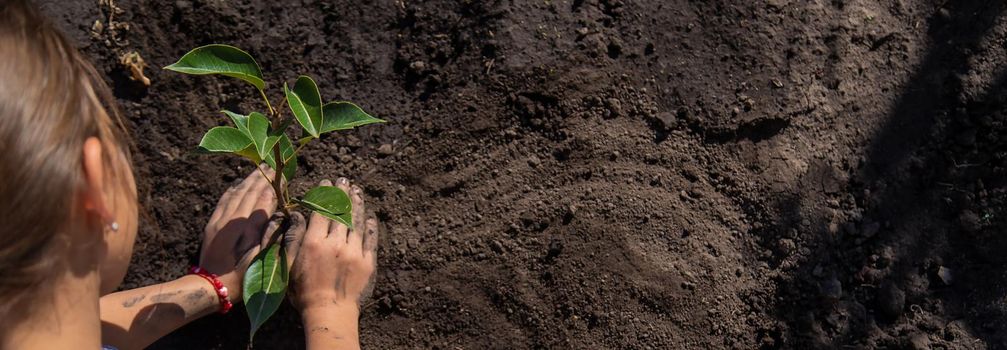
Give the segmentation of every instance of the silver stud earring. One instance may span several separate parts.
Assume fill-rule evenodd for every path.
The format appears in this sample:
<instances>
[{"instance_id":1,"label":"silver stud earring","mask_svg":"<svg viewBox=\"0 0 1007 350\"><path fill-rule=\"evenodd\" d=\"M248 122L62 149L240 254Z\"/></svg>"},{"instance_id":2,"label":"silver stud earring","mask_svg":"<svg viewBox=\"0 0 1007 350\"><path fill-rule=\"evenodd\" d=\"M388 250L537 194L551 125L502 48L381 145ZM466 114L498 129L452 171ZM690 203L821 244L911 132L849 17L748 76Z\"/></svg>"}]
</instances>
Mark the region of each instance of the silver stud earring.
<instances>
[{"instance_id":1,"label":"silver stud earring","mask_svg":"<svg viewBox=\"0 0 1007 350\"><path fill-rule=\"evenodd\" d=\"M109 229L113 232L117 232L119 229L119 224L115 221L113 221L113 222L109 224Z\"/></svg>"}]
</instances>

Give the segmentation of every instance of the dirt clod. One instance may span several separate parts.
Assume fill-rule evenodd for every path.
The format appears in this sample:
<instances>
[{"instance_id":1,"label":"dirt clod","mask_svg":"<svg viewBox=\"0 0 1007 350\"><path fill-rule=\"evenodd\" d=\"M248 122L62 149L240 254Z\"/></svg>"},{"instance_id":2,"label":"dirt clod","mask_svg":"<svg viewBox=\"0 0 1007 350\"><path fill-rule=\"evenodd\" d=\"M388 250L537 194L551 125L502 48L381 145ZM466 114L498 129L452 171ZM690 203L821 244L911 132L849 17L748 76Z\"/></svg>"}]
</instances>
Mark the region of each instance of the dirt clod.
<instances>
[{"instance_id":1,"label":"dirt clod","mask_svg":"<svg viewBox=\"0 0 1007 350\"><path fill-rule=\"evenodd\" d=\"M913 350L930 350L930 340L925 334L919 333L915 333L908 337L909 348Z\"/></svg>"},{"instance_id":2,"label":"dirt clod","mask_svg":"<svg viewBox=\"0 0 1007 350\"><path fill-rule=\"evenodd\" d=\"M878 294L877 298L880 309L885 317L890 320L897 319L903 312L905 305L905 293L894 283L889 281L881 285L881 286L878 290Z\"/></svg>"},{"instance_id":3,"label":"dirt clod","mask_svg":"<svg viewBox=\"0 0 1007 350\"><path fill-rule=\"evenodd\" d=\"M949 268L942 266L940 266L937 271L937 276L944 285L949 286L953 284L954 280L954 271Z\"/></svg>"},{"instance_id":4,"label":"dirt clod","mask_svg":"<svg viewBox=\"0 0 1007 350\"><path fill-rule=\"evenodd\" d=\"M380 156L384 156L385 157L390 156L395 154L394 149L392 145L386 143L378 147L377 152Z\"/></svg>"}]
</instances>

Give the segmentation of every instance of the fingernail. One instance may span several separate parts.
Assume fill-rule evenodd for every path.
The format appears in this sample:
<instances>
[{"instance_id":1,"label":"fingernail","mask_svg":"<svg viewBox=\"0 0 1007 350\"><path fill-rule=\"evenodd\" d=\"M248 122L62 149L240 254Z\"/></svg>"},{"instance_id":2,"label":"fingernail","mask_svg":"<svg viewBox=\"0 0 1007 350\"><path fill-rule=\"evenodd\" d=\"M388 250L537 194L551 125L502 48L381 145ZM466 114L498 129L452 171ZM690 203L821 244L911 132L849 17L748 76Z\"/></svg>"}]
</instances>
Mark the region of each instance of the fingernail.
<instances>
[{"instance_id":1,"label":"fingernail","mask_svg":"<svg viewBox=\"0 0 1007 350\"><path fill-rule=\"evenodd\" d=\"M330 181L326 179L320 182L320 185L325 186L330 186L332 185L331 181Z\"/></svg>"},{"instance_id":2,"label":"fingernail","mask_svg":"<svg viewBox=\"0 0 1007 350\"><path fill-rule=\"evenodd\" d=\"M337 179L337 183L341 185L345 185L349 183L349 181L348 179L344 177L341 177Z\"/></svg>"},{"instance_id":3,"label":"fingernail","mask_svg":"<svg viewBox=\"0 0 1007 350\"><path fill-rule=\"evenodd\" d=\"M361 188L355 185L353 186L352 187L352 192L355 194L360 194L361 192Z\"/></svg>"}]
</instances>

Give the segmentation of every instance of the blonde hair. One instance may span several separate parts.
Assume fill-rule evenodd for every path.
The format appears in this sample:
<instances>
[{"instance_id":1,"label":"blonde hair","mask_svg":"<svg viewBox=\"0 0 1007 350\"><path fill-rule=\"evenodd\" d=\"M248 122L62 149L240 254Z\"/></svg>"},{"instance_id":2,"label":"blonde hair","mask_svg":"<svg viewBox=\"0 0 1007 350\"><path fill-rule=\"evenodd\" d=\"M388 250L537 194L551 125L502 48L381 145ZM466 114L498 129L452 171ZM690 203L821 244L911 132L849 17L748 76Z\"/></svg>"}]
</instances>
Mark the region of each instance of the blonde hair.
<instances>
[{"instance_id":1,"label":"blonde hair","mask_svg":"<svg viewBox=\"0 0 1007 350\"><path fill-rule=\"evenodd\" d=\"M113 189L129 191L135 201L132 186L123 183L131 171L128 146L121 118L108 87L94 68L59 31L32 6L21 0L0 0L0 219L0 315L10 315L14 307L37 295L36 287L48 279L68 243L61 234L76 214L77 200L75 195L84 183L82 172L83 143L90 137L97 137L103 145L107 177Z\"/></svg>"}]
</instances>

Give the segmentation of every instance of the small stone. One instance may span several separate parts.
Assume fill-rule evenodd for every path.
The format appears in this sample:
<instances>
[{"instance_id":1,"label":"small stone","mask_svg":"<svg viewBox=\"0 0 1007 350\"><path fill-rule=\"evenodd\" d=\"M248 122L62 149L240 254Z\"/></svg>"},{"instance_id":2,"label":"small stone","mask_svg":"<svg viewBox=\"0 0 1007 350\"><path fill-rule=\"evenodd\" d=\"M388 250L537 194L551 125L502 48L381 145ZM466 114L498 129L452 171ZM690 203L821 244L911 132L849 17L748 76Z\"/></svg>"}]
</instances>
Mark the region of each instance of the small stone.
<instances>
[{"instance_id":1,"label":"small stone","mask_svg":"<svg viewBox=\"0 0 1007 350\"><path fill-rule=\"evenodd\" d=\"M881 287L878 291L878 299L881 312L885 316L890 320L896 320L903 312L905 304L905 292L903 291L894 283L887 281L881 285Z\"/></svg>"},{"instance_id":2,"label":"small stone","mask_svg":"<svg viewBox=\"0 0 1007 350\"><path fill-rule=\"evenodd\" d=\"M536 156L535 155L531 155L528 159L528 164L533 167L537 167L541 164L541 160Z\"/></svg>"},{"instance_id":3,"label":"small stone","mask_svg":"<svg viewBox=\"0 0 1007 350\"><path fill-rule=\"evenodd\" d=\"M495 240L491 240L490 243L490 248L495 252L501 254L504 252L504 248L502 244L499 241Z\"/></svg>"},{"instance_id":4,"label":"small stone","mask_svg":"<svg viewBox=\"0 0 1007 350\"><path fill-rule=\"evenodd\" d=\"M102 33L104 29L104 26L100 20L97 20L93 23L92 28L92 35L95 35L96 37Z\"/></svg>"},{"instance_id":5,"label":"small stone","mask_svg":"<svg viewBox=\"0 0 1007 350\"><path fill-rule=\"evenodd\" d=\"M570 217L574 217L576 214L578 210L578 208L576 205L572 204L570 204L567 208L567 213Z\"/></svg>"},{"instance_id":6,"label":"small stone","mask_svg":"<svg viewBox=\"0 0 1007 350\"><path fill-rule=\"evenodd\" d=\"M930 341L928 337L922 333L917 333L909 336L909 347L913 350L930 350Z\"/></svg>"},{"instance_id":7,"label":"small stone","mask_svg":"<svg viewBox=\"0 0 1007 350\"><path fill-rule=\"evenodd\" d=\"M949 19L951 16L951 11L946 8L940 8L938 12L938 16L943 19Z\"/></svg>"},{"instance_id":8,"label":"small stone","mask_svg":"<svg viewBox=\"0 0 1007 350\"><path fill-rule=\"evenodd\" d=\"M188 1L180 0L175 2L175 8L181 11L186 11L191 10L192 6L192 5L191 1Z\"/></svg>"},{"instance_id":9,"label":"small stone","mask_svg":"<svg viewBox=\"0 0 1007 350\"><path fill-rule=\"evenodd\" d=\"M586 27L581 27L576 30L577 34L583 36L588 34L589 33L589 29Z\"/></svg>"},{"instance_id":10,"label":"small stone","mask_svg":"<svg viewBox=\"0 0 1007 350\"><path fill-rule=\"evenodd\" d=\"M750 98L745 98L747 99L743 100L744 107L746 111L750 111L754 109L755 105L755 101L754 100Z\"/></svg>"},{"instance_id":11,"label":"small stone","mask_svg":"<svg viewBox=\"0 0 1007 350\"><path fill-rule=\"evenodd\" d=\"M361 147L362 143L360 139L357 137L351 134L352 135L348 135L344 138L346 145L346 146L356 148Z\"/></svg>"},{"instance_id":12,"label":"small stone","mask_svg":"<svg viewBox=\"0 0 1007 350\"><path fill-rule=\"evenodd\" d=\"M944 329L944 334L945 340L949 341L953 341L964 338L969 332L965 329L967 329L962 320L953 321L947 325Z\"/></svg>"},{"instance_id":13,"label":"small stone","mask_svg":"<svg viewBox=\"0 0 1007 350\"><path fill-rule=\"evenodd\" d=\"M949 286L952 284L954 279L953 272L951 269L943 266L940 266L937 271L937 275L943 283L944 285Z\"/></svg>"},{"instance_id":14,"label":"small stone","mask_svg":"<svg viewBox=\"0 0 1007 350\"><path fill-rule=\"evenodd\" d=\"M426 68L426 63L423 61L414 61L408 66L415 71L420 72L425 70Z\"/></svg>"},{"instance_id":15,"label":"small stone","mask_svg":"<svg viewBox=\"0 0 1007 350\"><path fill-rule=\"evenodd\" d=\"M778 247L781 252L788 255L794 252L796 248L796 243L791 239L783 238L778 241Z\"/></svg>"},{"instance_id":16,"label":"small stone","mask_svg":"<svg viewBox=\"0 0 1007 350\"><path fill-rule=\"evenodd\" d=\"M611 112L612 117L617 117L622 114L622 110L621 101L615 98L610 98L606 100L606 105Z\"/></svg>"},{"instance_id":17,"label":"small stone","mask_svg":"<svg viewBox=\"0 0 1007 350\"><path fill-rule=\"evenodd\" d=\"M661 123L663 128L667 130L672 129L677 123L677 119L673 113L667 112L661 112L656 115L656 120Z\"/></svg>"},{"instance_id":18,"label":"small stone","mask_svg":"<svg viewBox=\"0 0 1007 350\"><path fill-rule=\"evenodd\" d=\"M777 79L773 79L772 82L772 86L775 88L783 88L784 86L783 82Z\"/></svg>"},{"instance_id":19,"label":"small stone","mask_svg":"<svg viewBox=\"0 0 1007 350\"><path fill-rule=\"evenodd\" d=\"M393 146L390 144L385 143L387 144L382 144L377 150L378 154L382 156L390 156L394 154Z\"/></svg>"}]
</instances>

